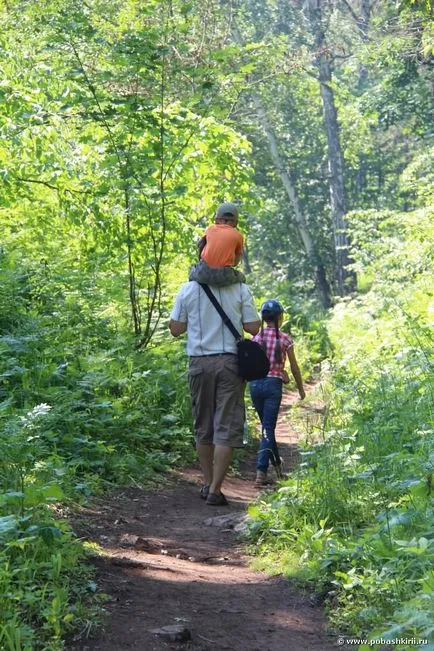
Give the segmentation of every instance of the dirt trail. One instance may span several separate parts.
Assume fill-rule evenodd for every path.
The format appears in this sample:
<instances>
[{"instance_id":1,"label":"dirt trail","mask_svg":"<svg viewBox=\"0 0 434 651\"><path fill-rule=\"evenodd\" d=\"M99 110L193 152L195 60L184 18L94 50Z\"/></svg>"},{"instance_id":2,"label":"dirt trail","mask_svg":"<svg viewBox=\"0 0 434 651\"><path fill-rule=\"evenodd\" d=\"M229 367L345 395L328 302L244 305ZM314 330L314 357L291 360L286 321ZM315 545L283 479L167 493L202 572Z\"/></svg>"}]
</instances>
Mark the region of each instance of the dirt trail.
<instances>
[{"instance_id":1,"label":"dirt trail","mask_svg":"<svg viewBox=\"0 0 434 651\"><path fill-rule=\"evenodd\" d=\"M248 569L248 558L231 522L224 526L206 525L208 519L228 514L241 515L247 504L256 498L258 490L253 487L255 456L253 452L242 464L238 474L227 479L223 489L230 502L230 507L209 507L199 498L200 474L198 468L189 468L170 477L163 490L151 494L139 489L122 490L111 496L109 500L94 501L92 507L84 510L75 526L77 533L96 542L105 550L107 557L96 560L99 587L110 596L105 630L93 638L70 644L69 650L123 651L130 649L145 651L161 651L167 649L182 649L186 651L326 651L336 648L324 633L325 619L321 609L313 604L309 594L302 594L281 577L271 577ZM286 468L294 467L297 456L297 435L291 428L286 416L296 398L295 394L285 393L277 436ZM191 633L191 639L185 643L168 641L150 630L177 624L185 626Z\"/></svg>"}]
</instances>

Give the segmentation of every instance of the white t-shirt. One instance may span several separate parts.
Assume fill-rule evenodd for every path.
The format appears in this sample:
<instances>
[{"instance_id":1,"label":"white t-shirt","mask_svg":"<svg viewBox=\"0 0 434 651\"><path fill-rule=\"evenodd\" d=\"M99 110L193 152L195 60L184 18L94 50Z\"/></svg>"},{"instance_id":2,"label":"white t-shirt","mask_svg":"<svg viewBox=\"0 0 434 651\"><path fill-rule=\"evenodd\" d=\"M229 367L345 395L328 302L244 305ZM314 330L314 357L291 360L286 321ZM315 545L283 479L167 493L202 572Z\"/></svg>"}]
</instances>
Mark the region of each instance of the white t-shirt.
<instances>
[{"instance_id":1,"label":"white t-shirt","mask_svg":"<svg viewBox=\"0 0 434 651\"><path fill-rule=\"evenodd\" d=\"M189 356L196 356L220 353L237 353L237 348L234 336L223 322L220 316L204 291L196 281L190 281L183 285L177 294L170 319L187 323L187 352ZM242 324L260 320L249 288L243 282L225 287L209 287L239 333L243 334Z\"/></svg>"}]
</instances>

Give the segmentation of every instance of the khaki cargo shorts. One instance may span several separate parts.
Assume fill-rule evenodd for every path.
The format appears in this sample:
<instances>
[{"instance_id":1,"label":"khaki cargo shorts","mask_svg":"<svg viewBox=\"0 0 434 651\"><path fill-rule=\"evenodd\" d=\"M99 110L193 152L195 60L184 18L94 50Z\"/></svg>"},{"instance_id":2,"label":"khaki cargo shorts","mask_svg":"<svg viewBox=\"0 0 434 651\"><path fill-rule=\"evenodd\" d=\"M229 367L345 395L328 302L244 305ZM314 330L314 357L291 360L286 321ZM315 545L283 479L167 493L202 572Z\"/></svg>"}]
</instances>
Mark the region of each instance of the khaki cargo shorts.
<instances>
[{"instance_id":1,"label":"khaki cargo shorts","mask_svg":"<svg viewBox=\"0 0 434 651\"><path fill-rule=\"evenodd\" d=\"M188 377L192 402L192 411L197 444L211 445L211 444L237 448L243 446L243 429L245 417L244 395L245 389L245 382L238 374L237 355L223 354L217 355L190 357Z\"/></svg>"}]
</instances>

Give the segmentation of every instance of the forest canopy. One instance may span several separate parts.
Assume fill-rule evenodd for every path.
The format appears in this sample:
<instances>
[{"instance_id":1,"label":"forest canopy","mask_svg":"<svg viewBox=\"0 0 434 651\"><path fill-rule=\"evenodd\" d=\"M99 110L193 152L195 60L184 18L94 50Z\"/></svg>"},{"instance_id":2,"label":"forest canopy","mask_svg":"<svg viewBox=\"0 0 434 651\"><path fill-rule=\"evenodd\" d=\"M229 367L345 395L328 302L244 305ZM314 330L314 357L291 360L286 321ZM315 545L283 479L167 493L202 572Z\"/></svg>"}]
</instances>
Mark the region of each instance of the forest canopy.
<instances>
[{"instance_id":1,"label":"forest canopy","mask_svg":"<svg viewBox=\"0 0 434 651\"><path fill-rule=\"evenodd\" d=\"M197 241L223 201L237 202L245 244L242 265L257 302L272 294L286 307L288 329L295 333L304 375L312 377L327 357L331 370L320 379L330 405L321 440L307 445L299 474L259 508L250 534L263 555L290 551L292 563L282 571L306 576L331 596L332 621L340 630L364 636L395 633L432 637L434 620L433 407L434 114L434 20L431 0L85 0L4 0L0 5L0 542L0 646L5 649L62 648L64 636L79 629L99 607L82 543L75 539L65 513L97 491L146 479L192 459L192 430L183 345L170 339L166 325L173 298L197 258ZM272 527L292 534L271 536Z\"/></svg>"}]
</instances>

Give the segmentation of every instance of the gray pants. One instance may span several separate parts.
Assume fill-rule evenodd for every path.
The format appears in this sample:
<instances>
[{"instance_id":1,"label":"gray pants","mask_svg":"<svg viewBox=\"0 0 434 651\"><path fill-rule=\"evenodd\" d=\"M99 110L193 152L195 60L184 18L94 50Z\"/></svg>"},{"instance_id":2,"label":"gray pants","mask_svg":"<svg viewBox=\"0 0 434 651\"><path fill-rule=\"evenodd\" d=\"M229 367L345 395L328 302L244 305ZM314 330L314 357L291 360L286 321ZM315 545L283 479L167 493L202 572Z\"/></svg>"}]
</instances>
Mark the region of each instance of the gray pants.
<instances>
[{"instance_id":1,"label":"gray pants","mask_svg":"<svg viewBox=\"0 0 434 651\"><path fill-rule=\"evenodd\" d=\"M245 283L246 279L243 273L229 266L223 267L219 267L209 266L205 261L201 260L198 264L192 267L188 280L215 286L227 286L238 283Z\"/></svg>"}]
</instances>

